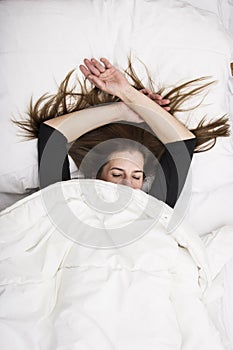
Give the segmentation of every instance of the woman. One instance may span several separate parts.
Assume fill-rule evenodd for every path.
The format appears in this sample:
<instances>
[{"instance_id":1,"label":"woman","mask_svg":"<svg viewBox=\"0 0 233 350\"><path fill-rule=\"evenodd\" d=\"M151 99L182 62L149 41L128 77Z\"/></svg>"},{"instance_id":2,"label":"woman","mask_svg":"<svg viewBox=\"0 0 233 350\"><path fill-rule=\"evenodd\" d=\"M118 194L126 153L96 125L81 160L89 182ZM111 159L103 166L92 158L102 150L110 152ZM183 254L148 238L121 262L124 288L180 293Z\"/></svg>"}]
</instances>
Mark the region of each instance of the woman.
<instances>
[{"instance_id":1,"label":"woman","mask_svg":"<svg viewBox=\"0 0 233 350\"><path fill-rule=\"evenodd\" d=\"M184 184L191 161L194 150L200 151L200 146L210 141L215 141L216 136L229 136L229 127L226 123L226 118L221 118L207 125L202 120L196 129L190 130L173 116L173 112L179 110L180 105L188 95L181 90L196 81L189 82L174 89L163 99L159 94L155 94L143 86L129 64L130 73L125 72L133 79L136 86L132 86L123 74L118 70L105 58L101 58L100 62L94 58L84 60L84 65L80 65L80 69L86 78L84 86L81 86L81 93L74 93L72 89L68 92L68 84L71 72L66 78L60 87L57 95L48 98L44 95L33 107L31 102L29 114L30 118L29 122L21 122L20 125L34 136L38 136L38 147L40 170L40 186L44 187L57 181L70 179L70 175L67 154L67 142L72 144L69 153L86 177L94 177L102 180L126 185L136 189L142 189L145 179L152 177L153 182L148 188L150 194L174 207ZM188 94L194 95L211 83L195 88ZM86 79L95 86L90 93L86 86ZM67 102L68 98L72 99L69 107ZM91 149L91 156L85 157ZM41 104L45 99L46 103L40 108ZM128 140L124 144L123 139Z\"/></svg>"}]
</instances>

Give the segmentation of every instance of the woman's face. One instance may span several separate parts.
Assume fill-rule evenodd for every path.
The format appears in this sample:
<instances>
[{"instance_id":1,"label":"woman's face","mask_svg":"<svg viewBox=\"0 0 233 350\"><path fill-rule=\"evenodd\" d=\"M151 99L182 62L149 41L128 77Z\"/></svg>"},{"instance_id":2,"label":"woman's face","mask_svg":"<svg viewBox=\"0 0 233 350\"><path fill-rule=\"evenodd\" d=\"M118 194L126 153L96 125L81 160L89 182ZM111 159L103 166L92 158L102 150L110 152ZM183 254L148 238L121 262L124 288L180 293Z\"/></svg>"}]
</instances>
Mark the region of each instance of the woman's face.
<instances>
[{"instance_id":1,"label":"woman's face","mask_svg":"<svg viewBox=\"0 0 233 350\"><path fill-rule=\"evenodd\" d=\"M108 163L104 166L101 174L100 179L106 181L114 183L128 186L134 189L142 189L143 180L144 156L138 151L125 151L123 152L115 152L110 155Z\"/></svg>"}]
</instances>

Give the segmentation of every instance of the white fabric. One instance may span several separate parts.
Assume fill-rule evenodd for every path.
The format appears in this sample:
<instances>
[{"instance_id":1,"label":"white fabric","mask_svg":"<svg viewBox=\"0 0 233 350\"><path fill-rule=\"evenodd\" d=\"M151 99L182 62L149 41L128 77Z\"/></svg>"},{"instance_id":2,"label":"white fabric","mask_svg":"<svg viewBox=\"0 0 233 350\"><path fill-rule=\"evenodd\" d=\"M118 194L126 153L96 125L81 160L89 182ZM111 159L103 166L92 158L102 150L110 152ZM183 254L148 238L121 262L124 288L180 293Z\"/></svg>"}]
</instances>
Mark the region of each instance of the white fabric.
<instances>
[{"instance_id":1,"label":"white fabric","mask_svg":"<svg viewBox=\"0 0 233 350\"><path fill-rule=\"evenodd\" d=\"M139 76L146 82L145 70L137 58L146 64L155 82L155 86L175 86L182 82L202 76L209 76L218 82L208 89L208 94L200 107L189 113L180 113L176 116L191 126L196 126L198 121L206 114L209 119L229 113L229 98L227 94L230 72L229 62L232 56L232 41L216 15L220 2L213 2L207 12L207 0L203 5L204 11L199 0L196 4L178 0L162 1L131 0L97 1L90 0L52 1L5 1L0 1L1 44L0 61L1 69L0 73L1 89L0 101L1 119L1 143L0 190L4 195L1 199L0 208L2 209L38 186L36 141L24 142L16 135L19 130L9 121L13 116L19 119L19 114L24 115L30 96L36 99L45 92L55 92L57 87L68 71L78 66L84 57L94 57L106 56L121 69L127 67L127 56L131 52L134 65ZM191 225L196 226L201 234L206 232L205 218L214 210L214 194L221 185L222 191L220 206L227 219L227 223L232 222L231 207L231 198L228 194L228 187L232 182L232 140L219 140L213 151L195 155L192 170L194 187L192 193L190 210L187 214ZM193 206L202 203L200 193L208 199L208 204L200 211L198 216L193 217ZM222 224L221 215L214 215L208 225L208 229L215 229ZM201 97L189 102L188 106L200 101ZM232 7L228 0L229 14ZM223 2L220 8L225 8ZM212 196L208 197L210 190ZM77 69L77 74L81 76Z\"/></svg>"},{"instance_id":2,"label":"white fabric","mask_svg":"<svg viewBox=\"0 0 233 350\"><path fill-rule=\"evenodd\" d=\"M181 82L204 75L209 75L218 80L217 84L210 89L204 104L190 114L177 116L183 120L195 124L205 113L209 119L230 112L231 119L233 114L233 80L230 76L229 62L232 61L232 40L229 36L229 32L233 36L232 0L191 0L187 2L174 0L166 1L159 0L151 1L116 0L112 1L97 0L41 1L21 1L1 0L0 5L0 35L1 39L0 60L0 109L1 113L0 144L0 209L7 207L29 193L38 186L36 141L24 142L16 135L18 131L10 121L13 116L17 117L24 112L32 94L36 99L45 92L55 92L57 86L68 71L78 66L85 56L106 56L121 68L126 68L126 57L130 51L147 65L154 79L156 85L176 85ZM203 154L195 155L191 169L193 189L184 215L194 229L201 235L227 224L232 224L233 185L232 180L232 144L232 140L218 140L216 148ZM218 308L224 308L225 322L231 338L233 333L232 324L233 315L232 294L233 288L232 263L225 269L225 284L224 305L219 301ZM13 334L17 339L18 349L25 348L26 338L22 339L20 333L15 333L11 322L11 328L6 325L3 332L9 340ZM140 76L145 77L145 71L135 58L134 63ZM27 319L21 327L25 331ZM47 330L54 327L49 322ZM232 343L229 349L233 350L233 338ZM37 348L35 342L31 348Z\"/></svg>"},{"instance_id":3,"label":"white fabric","mask_svg":"<svg viewBox=\"0 0 233 350\"><path fill-rule=\"evenodd\" d=\"M221 283L213 283L215 275L219 275L220 269L233 254L233 239L228 246L229 256L220 258L220 265L210 262L214 256L215 262L219 259L215 238L218 242L220 251L226 246L226 242L220 240L216 232L207 239L207 249L199 237L188 227L182 224L172 231L168 229L172 216L176 214L166 205L141 191L96 180L75 180L55 184L20 201L2 212L0 216L1 256L1 268L0 272L1 288L0 308L1 312L1 350L9 349L9 343L13 343L16 350L39 349L96 349L96 343L101 350L117 349L126 350L130 349L203 350L209 349L218 350L226 349L227 339L225 333L217 329L209 311L209 305L221 297ZM118 244L117 239L126 226L124 241ZM126 198L127 202L123 207L121 201ZM233 235L233 226L227 230ZM135 234L136 228L140 228L140 233ZM112 231L119 228L117 235ZM67 216L67 207L71 216Z\"/></svg>"},{"instance_id":4,"label":"white fabric","mask_svg":"<svg viewBox=\"0 0 233 350\"><path fill-rule=\"evenodd\" d=\"M233 301L232 297L233 293L233 272L232 274L233 268L233 259L226 265L225 270L224 278L225 276L224 283L224 287L223 304L222 302L223 307L223 311L225 327L226 327L228 336L230 340L231 347L229 347L229 349L233 349L233 321L232 323L233 315Z\"/></svg>"},{"instance_id":5,"label":"white fabric","mask_svg":"<svg viewBox=\"0 0 233 350\"><path fill-rule=\"evenodd\" d=\"M233 37L233 28L232 24L233 12L233 4L232 0L211 0L213 1L205 0L186 0L195 7L199 8L200 11L200 9L204 9L205 11L209 11L212 13L216 14L221 22L232 37Z\"/></svg>"}]
</instances>

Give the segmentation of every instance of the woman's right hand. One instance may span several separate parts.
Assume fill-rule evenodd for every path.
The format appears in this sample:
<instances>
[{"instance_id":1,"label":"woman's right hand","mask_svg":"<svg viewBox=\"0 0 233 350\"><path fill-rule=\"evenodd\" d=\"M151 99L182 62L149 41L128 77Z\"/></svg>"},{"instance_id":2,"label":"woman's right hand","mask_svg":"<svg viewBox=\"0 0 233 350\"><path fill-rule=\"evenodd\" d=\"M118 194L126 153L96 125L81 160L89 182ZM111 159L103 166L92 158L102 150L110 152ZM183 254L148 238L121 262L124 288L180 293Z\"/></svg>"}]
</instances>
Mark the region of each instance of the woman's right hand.
<instances>
[{"instance_id":1,"label":"woman's right hand","mask_svg":"<svg viewBox=\"0 0 233 350\"><path fill-rule=\"evenodd\" d=\"M81 64L79 67L81 71L88 80L101 90L111 95L120 97L120 92L124 91L124 90L131 86L125 76L117 69L105 58L101 58L100 61L105 65L103 65L96 59L92 58L91 60L87 59L84 59L85 66Z\"/></svg>"}]
</instances>

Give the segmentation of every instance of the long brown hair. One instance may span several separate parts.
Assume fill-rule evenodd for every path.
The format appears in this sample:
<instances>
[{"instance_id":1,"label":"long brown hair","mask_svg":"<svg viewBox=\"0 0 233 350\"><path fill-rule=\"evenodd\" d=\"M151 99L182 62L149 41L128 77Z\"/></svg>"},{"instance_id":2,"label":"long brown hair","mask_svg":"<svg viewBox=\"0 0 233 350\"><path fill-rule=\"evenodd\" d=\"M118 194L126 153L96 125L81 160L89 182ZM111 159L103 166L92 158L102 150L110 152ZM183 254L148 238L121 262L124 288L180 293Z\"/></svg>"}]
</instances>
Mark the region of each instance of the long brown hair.
<instances>
[{"instance_id":1,"label":"long brown hair","mask_svg":"<svg viewBox=\"0 0 233 350\"><path fill-rule=\"evenodd\" d=\"M82 83L78 78L71 88L70 86L71 78L75 70L71 70L67 75L58 88L57 93L52 95L47 93L43 95L34 103L31 97L27 114L29 119L22 121L14 121L25 133L27 138L34 138L38 137L38 131L41 123L47 120L69 113L101 104L121 101L118 97L110 95L89 84L85 78ZM70 155L78 167L88 152L103 141L118 138L130 139L141 143L159 159L164 151L165 147L155 135L148 125L131 125L124 123L111 123L86 133L73 142L69 150ZM147 70L148 80L148 87L144 85L135 72L130 59L128 61L128 67L124 72L131 80L131 85L138 90L149 88L152 92L157 93L162 95L164 99L170 99L170 113L175 116L176 112L185 111L182 106L185 101L199 94L214 82L208 80L207 76L191 80L171 89L164 94L165 87L155 92L153 80ZM198 123L197 127L189 130L195 135L197 140L195 152L201 152L209 150L215 145L217 137L230 135L230 127L228 123L228 119L225 115L207 122L205 117ZM195 105L187 110L194 110L197 106Z\"/></svg>"}]
</instances>

